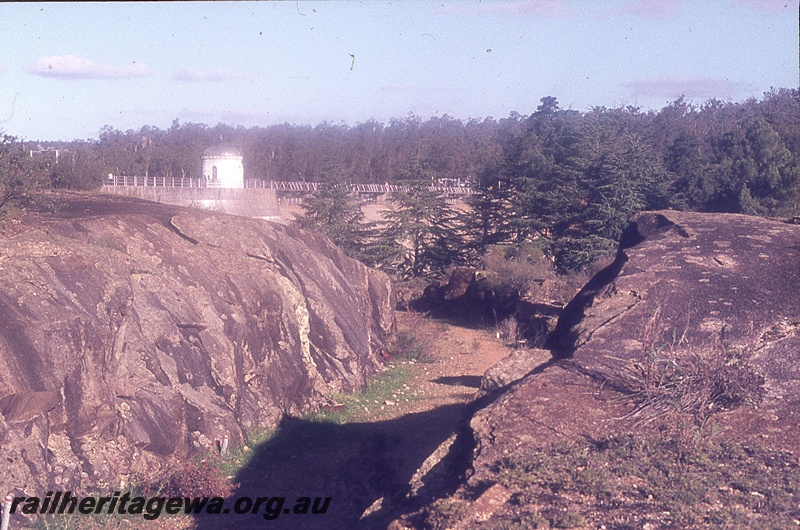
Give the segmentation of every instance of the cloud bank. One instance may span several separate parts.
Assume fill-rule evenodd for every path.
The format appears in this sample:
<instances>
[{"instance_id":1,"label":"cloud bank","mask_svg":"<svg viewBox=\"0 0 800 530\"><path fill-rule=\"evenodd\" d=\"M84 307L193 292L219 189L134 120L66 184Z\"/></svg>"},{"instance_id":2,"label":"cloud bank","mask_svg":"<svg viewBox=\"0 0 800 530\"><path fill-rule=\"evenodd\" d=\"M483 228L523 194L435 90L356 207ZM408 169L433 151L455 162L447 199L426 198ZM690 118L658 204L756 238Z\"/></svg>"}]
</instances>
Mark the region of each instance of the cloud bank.
<instances>
[{"instance_id":1,"label":"cloud bank","mask_svg":"<svg viewBox=\"0 0 800 530\"><path fill-rule=\"evenodd\" d=\"M117 66L99 63L72 55L46 56L38 58L28 69L29 73L43 77L62 79L127 79L145 77L151 75L151 70L146 64L134 62L125 66Z\"/></svg>"}]
</instances>

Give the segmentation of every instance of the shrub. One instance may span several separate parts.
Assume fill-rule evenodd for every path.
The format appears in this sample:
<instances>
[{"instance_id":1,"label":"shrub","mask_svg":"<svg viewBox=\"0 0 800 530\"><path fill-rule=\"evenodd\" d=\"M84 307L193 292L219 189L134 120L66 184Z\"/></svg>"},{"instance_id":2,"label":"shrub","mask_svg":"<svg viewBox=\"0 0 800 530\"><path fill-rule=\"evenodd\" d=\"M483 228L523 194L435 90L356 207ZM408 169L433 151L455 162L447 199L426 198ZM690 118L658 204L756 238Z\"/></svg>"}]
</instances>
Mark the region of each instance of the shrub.
<instances>
[{"instance_id":1,"label":"shrub","mask_svg":"<svg viewBox=\"0 0 800 530\"><path fill-rule=\"evenodd\" d=\"M224 469L222 458L214 453L209 453L204 457L181 462L173 467L163 480L146 488L148 494L156 494L168 497L174 496L187 497L229 497L238 486L231 482Z\"/></svg>"},{"instance_id":2,"label":"shrub","mask_svg":"<svg viewBox=\"0 0 800 530\"><path fill-rule=\"evenodd\" d=\"M546 279L555 279L555 273L550 262L546 259L539 248L533 245L524 246L494 246L489 248L483 258L483 267L488 273L486 279L487 287L494 290L497 296L516 299L526 296L531 291L543 285Z\"/></svg>"},{"instance_id":3,"label":"shrub","mask_svg":"<svg viewBox=\"0 0 800 530\"><path fill-rule=\"evenodd\" d=\"M702 426L715 413L745 405L757 405L763 397L765 380L750 362L752 351L748 349L733 349L719 345L706 352L689 352L681 356L665 348L651 350L642 362L628 361L618 375L612 378L612 382L627 393L627 398L634 401L634 408L629 415L645 422L674 415L683 415L691 418L697 426Z\"/></svg>"},{"instance_id":4,"label":"shrub","mask_svg":"<svg viewBox=\"0 0 800 530\"><path fill-rule=\"evenodd\" d=\"M501 321L497 326L497 336L507 344L511 344L516 345L522 335L517 320L512 316Z\"/></svg>"},{"instance_id":5,"label":"shrub","mask_svg":"<svg viewBox=\"0 0 800 530\"><path fill-rule=\"evenodd\" d=\"M403 327L408 329L401 329L397 332L393 341L388 347L389 354L393 357L410 360L418 360L424 362L428 362L434 357L433 352L435 345L435 337L432 331L426 326L422 325L423 316L416 314L412 314L407 317L407 323L403 323Z\"/></svg>"}]
</instances>

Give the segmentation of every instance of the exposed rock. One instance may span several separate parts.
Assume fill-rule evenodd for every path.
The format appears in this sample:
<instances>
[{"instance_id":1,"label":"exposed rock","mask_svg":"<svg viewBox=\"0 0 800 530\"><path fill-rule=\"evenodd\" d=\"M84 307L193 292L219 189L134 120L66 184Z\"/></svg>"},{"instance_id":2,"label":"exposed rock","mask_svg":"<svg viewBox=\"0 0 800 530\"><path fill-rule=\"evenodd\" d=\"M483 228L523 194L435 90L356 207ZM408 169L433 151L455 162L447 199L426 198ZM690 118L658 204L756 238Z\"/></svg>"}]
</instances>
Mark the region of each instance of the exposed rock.
<instances>
[{"instance_id":1,"label":"exposed rock","mask_svg":"<svg viewBox=\"0 0 800 530\"><path fill-rule=\"evenodd\" d=\"M473 269L465 267L455 267L452 272L448 282L444 289L443 297L445 301L449 301L454 300L465 295L469 287L475 280L477 271Z\"/></svg>"},{"instance_id":2,"label":"exposed rock","mask_svg":"<svg viewBox=\"0 0 800 530\"><path fill-rule=\"evenodd\" d=\"M473 418L472 425L479 442L476 476L486 478L483 469L502 455L522 445L562 437L589 436L595 438L625 426L625 421L617 420L629 411L607 395L633 363L645 363L650 355L667 347L677 356L713 356L721 350L751 352L750 363L765 379L763 400L758 410L742 407L719 418L738 436L766 435L775 448L792 449L798 445L800 413L800 228L789 224L761 218L727 214L705 214L666 211L642 213L634 217L622 240L616 262L596 275L564 310L551 340L561 360L539 374L531 375Z\"/></svg>"},{"instance_id":3,"label":"exposed rock","mask_svg":"<svg viewBox=\"0 0 800 530\"><path fill-rule=\"evenodd\" d=\"M514 315L519 324L524 336L537 345L541 346L546 338L554 331L563 308L563 304L534 300L522 299L517 302L517 306Z\"/></svg>"},{"instance_id":4,"label":"exposed rock","mask_svg":"<svg viewBox=\"0 0 800 530\"><path fill-rule=\"evenodd\" d=\"M480 395L497 390L523 378L536 368L549 360L551 356L549 350L533 349L518 349L513 351L508 356L487 370L482 379L480 385Z\"/></svg>"},{"instance_id":5,"label":"exposed rock","mask_svg":"<svg viewBox=\"0 0 800 530\"><path fill-rule=\"evenodd\" d=\"M0 241L0 456L5 464L0 484L4 491L42 492L54 488L77 491L116 485L134 472L152 477L173 459L185 458L190 451L208 449L228 435L232 446L241 445L245 430L258 426L274 426L284 416L327 404L327 394L360 389L368 376L382 365L379 352L394 331L393 290L387 277L343 255L326 237L267 222L124 198L71 194L62 199L58 213L29 214L25 229Z\"/></svg>"},{"instance_id":6,"label":"exposed rock","mask_svg":"<svg viewBox=\"0 0 800 530\"><path fill-rule=\"evenodd\" d=\"M458 524L455 526L456 530L467 530L475 527L476 524L489 520L494 513L511 497L511 493L504 487L500 484L495 484L490 487L470 506L466 515L462 517Z\"/></svg>"},{"instance_id":7,"label":"exposed rock","mask_svg":"<svg viewBox=\"0 0 800 530\"><path fill-rule=\"evenodd\" d=\"M496 463L535 447L545 447L554 442L601 440L612 434L650 428L637 421L636 406L630 399L621 399L633 373L666 354L682 367L711 366L730 381L750 387L749 399L703 402L703 406L724 412L714 416L715 425L724 439L763 444L774 450L800 452L800 226L773 220L730 214L706 214L662 211L644 212L633 218L622 239L616 262L597 274L565 308L549 341L556 358L511 386L474 414L470 426L475 441L471 477L453 497L467 497L466 492L497 482Z\"/></svg>"},{"instance_id":8,"label":"exposed rock","mask_svg":"<svg viewBox=\"0 0 800 530\"><path fill-rule=\"evenodd\" d=\"M414 306L419 309L428 310L435 308L446 309L441 306L458 306L464 303L463 300L470 286L474 284L478 270L466 267L455 267L452 271L447 283L436 280L426 286L420 299L416 300Z\"/></svg>"}]
</instances>

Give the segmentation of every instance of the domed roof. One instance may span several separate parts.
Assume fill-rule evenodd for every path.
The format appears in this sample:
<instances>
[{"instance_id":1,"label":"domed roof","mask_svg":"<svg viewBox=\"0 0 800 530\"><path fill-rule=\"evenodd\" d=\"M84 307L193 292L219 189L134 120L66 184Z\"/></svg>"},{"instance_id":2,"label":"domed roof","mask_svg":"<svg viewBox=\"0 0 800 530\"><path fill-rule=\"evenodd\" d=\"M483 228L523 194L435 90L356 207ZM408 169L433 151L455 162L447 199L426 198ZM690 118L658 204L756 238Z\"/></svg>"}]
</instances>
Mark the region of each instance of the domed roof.
<instances>
[{"instance_id":1,"label":"domed roof","mask_svg":"<svg viewBox=\"0 0 800 530\"><path fill-rule=\"evenodd\" d=\"M226 158L243 158L241 152L235 147L228 144L220 144L209 148L204 151L203 157Z\"/></svg>"}]
</instances>

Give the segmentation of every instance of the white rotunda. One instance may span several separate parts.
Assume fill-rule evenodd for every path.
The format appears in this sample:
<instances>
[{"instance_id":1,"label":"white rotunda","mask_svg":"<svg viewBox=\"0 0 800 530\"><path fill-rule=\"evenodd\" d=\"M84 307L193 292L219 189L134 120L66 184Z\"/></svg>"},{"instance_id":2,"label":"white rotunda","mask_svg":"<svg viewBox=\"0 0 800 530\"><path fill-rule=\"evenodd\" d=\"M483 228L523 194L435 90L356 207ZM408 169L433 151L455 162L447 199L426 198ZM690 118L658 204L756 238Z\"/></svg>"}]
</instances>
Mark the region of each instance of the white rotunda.
<instances>
[{"instance_id":1,"label":"white rotunda","mask_svg":"<svg viewBox=\"0 0 800 530\"><path fill-rule=\"evenodd\" d=\"M202 173L208 187L235 188L244 188L243 157L240 151L231 145L221 144L205 150L202 157Z\"/></svg>"}]
</instances>

